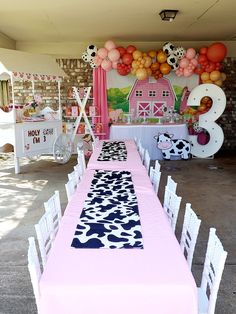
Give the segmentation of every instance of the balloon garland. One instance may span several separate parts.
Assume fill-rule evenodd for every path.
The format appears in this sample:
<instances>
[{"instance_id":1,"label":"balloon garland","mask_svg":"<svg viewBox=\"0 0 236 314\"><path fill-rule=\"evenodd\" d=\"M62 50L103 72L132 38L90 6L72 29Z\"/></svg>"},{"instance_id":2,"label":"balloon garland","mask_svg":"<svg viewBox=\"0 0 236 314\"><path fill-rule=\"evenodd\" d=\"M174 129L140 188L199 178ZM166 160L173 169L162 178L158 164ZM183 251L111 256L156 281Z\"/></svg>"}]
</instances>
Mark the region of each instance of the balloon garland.
<instances>
[{"instance_id":1,"label":"balloon garland","mask_svg":"<svg viewBox=\"0 0 236 314\"><path fill-rule=\"evenodd\" d=\"M108 40L104 45L105 46L98 49L95 45L90 44L82 55L82 59L86 62L88 62L92 68L101 66L105 71L109 71L115 69L119 75L125 76L130 73L136 76L138 80L143 80L152 75L156 79L175 71L177 76L189 77L194 74L199 74L201 83L212 83L221 86L226 78L226 75L220 71L222 67L221 63L227 55L227 47L222 43L216 42L207 47L201 47L198 52L193 48L186 49L182 47L175 47L173 43L168 42L163 45L162 49L145 52L139 51L135 46L131 45L125 47L119 46L118 48L112 40Z\"/></svg>"}]
</instances>

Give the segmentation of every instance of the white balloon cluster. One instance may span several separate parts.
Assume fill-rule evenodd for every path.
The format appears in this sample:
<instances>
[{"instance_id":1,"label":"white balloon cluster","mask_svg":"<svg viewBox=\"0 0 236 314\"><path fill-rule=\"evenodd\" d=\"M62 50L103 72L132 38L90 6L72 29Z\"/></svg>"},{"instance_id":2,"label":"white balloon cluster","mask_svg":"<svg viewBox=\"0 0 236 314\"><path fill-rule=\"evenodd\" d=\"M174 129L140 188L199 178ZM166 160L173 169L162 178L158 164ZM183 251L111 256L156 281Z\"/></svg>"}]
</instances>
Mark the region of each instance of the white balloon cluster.
<instances>
[{"instance_id":1,"label":"white balloon cluster","mask_svg":"<svg viewBox=\"0 0 236 314\"><path fill-rule=\"evenodd\" d=\"M86 50L82 55L82 60L87 63L89 63L92 68L96 68L97 67L93 60L96 55L98 50L96 46L94 45L89 45L86 49Z\"/></svg>"}]
</instances>

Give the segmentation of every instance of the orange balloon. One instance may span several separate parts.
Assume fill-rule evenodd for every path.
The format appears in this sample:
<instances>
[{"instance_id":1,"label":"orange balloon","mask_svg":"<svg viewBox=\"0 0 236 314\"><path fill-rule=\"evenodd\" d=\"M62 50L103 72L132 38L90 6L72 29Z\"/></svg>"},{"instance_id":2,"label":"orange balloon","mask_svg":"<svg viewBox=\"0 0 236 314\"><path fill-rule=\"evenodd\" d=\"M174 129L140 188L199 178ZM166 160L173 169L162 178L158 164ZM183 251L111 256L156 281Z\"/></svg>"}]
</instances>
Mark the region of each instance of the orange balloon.
<instances>
[{"instance_id":1,"label":"orange balloon","mask_svg":"<svg viewBox=\"0 0 236 314\"><path fill-rule=\"evenodd\" d=\"M148 52L148 55L152 58L156 57L156 51L152 50Z\"/></svg>"},{"instance_id":2,"label":"orange balloon","mask_svg":"<svg viewBox=\"0 0 236 314\"><path fill-rule=\"evenodd\" d=\"M164 51L160 51L159 53L158 51L157 57L157 61L160 63L165 63L167 59L167 57Z\"/></svg>"},{"instance_id":3,"label":"orange balloon","mask_svg":"<svg viewBox=\"0 0 236 314\"><path fill-rule=\"evenodd\" d=\"M145 61L144 66L145 68L149 68L151 66L152 62L152 61L151 57L145 57Z\"/></svg>"},{"instance_id":4,"label":"orange balloon","mask_svg":"<svg viewBox=\"0 0 236 314\"><path fill-rule=\"evenodd\" d=\"M137 69L136 74L136 76L138 80L142 80L146 79L148 74L147 73L146 69Z\"/></svg>"},{"instance_id":5,"label":"orange balloon","mask_svg":"<svg viewBox=\"0 0 236 314\"><path fill-rule=\"evenodd\" d=\"M203 72L201 75L201 80L204 81L209 80L210 76L208 72Z\"/></svg>"},{"instance_id":6,"label":"orange balloon","mask_svg":"<svg viewBox=\"0 0 236 314\"><path fill-rule=\"evenodd\" d=\"M136 60L140 58L142 58L142 52L137 50L133 52L133 56L134 60Z\"/></svg>"},{"instance_id":7,"label":"orange balloon","mask_svg":"<svg viewBox=\"0 0 236 314\"><path fill-rule=\"evenodd\" d=\"M156 62L154 63L152 63L151 68L152 72L154 72L160 68L160 64Z\"/></svg>"},{"instance_id":8,"label":"orange balloon","mask_svg":"<svg viewBox=\"0 0 236 314\"><path fill-rule=\"evenodd\" d=\"M148 76L151 76L152 75L152 71L151 68L146 68L146 69Z\"/></svg>"},{"instance_id":9,"label":"orange balloon","mask_svg":"<svg viewBox=\"0 0 236 314\"><path fill-rule=\"evenodd\" d=\"M221 79L221 73L219 71L215 70L216 71L212 71L210 74L210 79L213 81L217 81Z\"/></svg>"},{"instance_id":10,"label":"orange balloon","mask_svg":"<svg viewBox=\"0 0 236 314\"><path fill-rule=\"evenodd\" d=\"M216 81L214 81L214 84L218 85L220 88L223 84L223 83L221 79L220 79Z\"/></svg>"},{"instance_id":11,"label":"orange balloon","mask_svg":"<svg viewBox=\"0 0 236 314\"><path fill-rule=\"evenodd\" d=\"M132 63L132 68L135 69L139 68L139 64L138 61L134 60Z\"/></svg>"},{"instance_id":12,"label":"orange balloon","mask_svg":"<svg viewBox=\"0 0 236 314\"><path fill-rule=\"evenodd\" d=\"M144 51L142 54L143 57L146 57L147 55L146 51L145 53Z\"/></svg>"},{"instance_id":13,"label":"orange balloon","mask_svg":"<svg viewBox=\"0 0 236 314\"><path fill-rule=\"evenodd\" d=\"M209 79L209 80L204 81L204 83L209 83L209 84L213 83L212 80Z\"/></svg>"},{"instance_id":14,"label":"orange balloon","mask_svg":"<svg viewBox=\"0 0 236 314\"><path fill-rule=\"evenodd\" d=\"M169 74L171 70L171 66L167 63L162 63L160 66L160 72L165 75Z\"/></svg>"},{"instance_id":15,"label":"orange balloon","mask_svg":"<svg viewBox=\"0 0 236 314\"><path fill-rule=\"evenodd\" d=\"M225 73L221 73L221 77L222 81L225 81L226 79L226 74Z\"/></svg>"}]
</instances>

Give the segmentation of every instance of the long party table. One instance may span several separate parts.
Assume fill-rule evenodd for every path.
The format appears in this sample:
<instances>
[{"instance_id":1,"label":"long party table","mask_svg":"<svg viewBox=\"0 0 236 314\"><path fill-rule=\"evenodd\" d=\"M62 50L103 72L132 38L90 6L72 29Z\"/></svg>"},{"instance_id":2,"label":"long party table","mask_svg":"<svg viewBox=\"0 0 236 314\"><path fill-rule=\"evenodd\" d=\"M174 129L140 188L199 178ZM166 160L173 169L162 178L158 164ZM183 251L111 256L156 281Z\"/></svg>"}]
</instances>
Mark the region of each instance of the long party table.
<instances>
[{"instance_id":1,"label":"long party table","mask_svg":"<svg viewBox=\"0 0 236 314\"><path fill-rule=\"evenodd\" d=\"M138 169L130 170L133 186L137 201L141 229L143 248L76 248L71 246L79 223L82 221L82 214L86 201L91 195L91 186L99 180L95 180L96 174L103 170L98 170L87 169L76 191L66 209L61 224L40 282L40 291L39 314L49 314L53 313L62 314L90 314L94 313L101 314L152 314L156 313L167 314L197 314L197 289L193 278L163 209L153 189L146 171L142 166ZM111 190L111 186L105 186L104 195ZM115 171L116 175L124 169L120 169Z\"/></svg>"},{"instance_id":2,"label":"long party table","mask_svg":"<svg viewBox=\"0 0 236 314\"><path fill-rule=\"evenodd\" d=\"M156 141L154 138L159 133L165 133L174 134L173 139L183 139L188 140L188 130L186 124L165 123L167 124L113 124L110 129L110 140L128 140L136 138L141 140L142 146L147 149L149 153L152 160L159 160L163 159L162 155L161 150L157 148Z\"/></svg>"}]
</instances>

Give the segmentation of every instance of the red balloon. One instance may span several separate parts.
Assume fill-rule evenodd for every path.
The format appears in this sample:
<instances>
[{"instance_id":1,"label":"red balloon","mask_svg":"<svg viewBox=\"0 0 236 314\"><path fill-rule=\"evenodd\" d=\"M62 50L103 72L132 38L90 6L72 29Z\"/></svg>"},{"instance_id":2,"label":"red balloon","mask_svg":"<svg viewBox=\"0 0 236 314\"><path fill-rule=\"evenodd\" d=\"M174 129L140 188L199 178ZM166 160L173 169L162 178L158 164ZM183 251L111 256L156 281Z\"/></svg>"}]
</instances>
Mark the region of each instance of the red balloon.
<instances>
[{"instance_id":1,"label":"red balloon","mask_svg":"<svg viewBox=\"0 0 236 314\"><path fill-rule=\"evenodd\" d=\"M133 56L129 53L125 53L127 54L124 54L122 58L122 62L127 65L131 64L133 60Z\"/></svg>"},{"instance_id":2,"label":"red balloon","mask_svg":"<svg viewBox=\"0 0 236 314\"><path fill-rule=\"evenodd\" d=\"M202 64L205 62L207 62L207 58L206 55L202 54L201 53L198 57L198 61L201 65Z\"/></svg>"},{"instance_id":3,"label":"red balloon","mask_svg":"<svg viewBox=\"0 0 236 314\"><path fill-rule=\"evenodd\" d=\"M210 61L215 62L221 62L225 57L227 53L227 49L226 47L223 43L218 42L211 44L208 48L207 53L207 57Z\"/></svg>"},{"instance_id":4,"label":"red balloon","mask_svg":"<svg viewBox=\"0 0 236 314\"><path fill-rule=\"evenodd\" d=\"M201 49L200 47L199 53L203 55L206 55L207 53L208 48L206 47L202 47Z\"/></svg>"},{"instance_id":5,"label":"red balloon","mask_svg":"<svg viewBox=\"0 0 236 314\"><path fill-rule=\"evenodd\" d=\"M126 49L127 53L133 54L132 53L136 50L137 50L135 46L131 45L129 45Z\"/></svg>"},{"instance_id":6,"label":"red balloon","mask_svg":"<svg viewBox=\"0 0 236 314\"><path fill-rule=\"evenodd\" d=\"M130 72L127 72L126 68L124 67L118 69L117 67L117 71L120 75L125 76Z\"/></svg>"},{"instance_id":7,"label":"red balloon","mask_svg":"<svg viewBox=\"0 0 236 314\"><path fill-rule=\"evenodd\" d=\"M120 54L121 59L126 52L126 49L123 47L119 47L115 48L120 52Z\"/></svg>"},{"instance_id":8,"label":"red balloon","mask_svg":"<svg viewBox=\"0 0 236 314\"><path fill-rule=\"evenodd\" d=\"M204 69L200 67L197 67L194 71L195 74L201 75L204 71Z\"/></svg>"}]
</instances>

